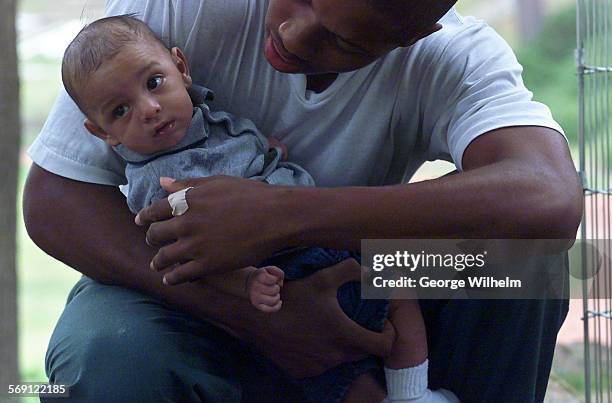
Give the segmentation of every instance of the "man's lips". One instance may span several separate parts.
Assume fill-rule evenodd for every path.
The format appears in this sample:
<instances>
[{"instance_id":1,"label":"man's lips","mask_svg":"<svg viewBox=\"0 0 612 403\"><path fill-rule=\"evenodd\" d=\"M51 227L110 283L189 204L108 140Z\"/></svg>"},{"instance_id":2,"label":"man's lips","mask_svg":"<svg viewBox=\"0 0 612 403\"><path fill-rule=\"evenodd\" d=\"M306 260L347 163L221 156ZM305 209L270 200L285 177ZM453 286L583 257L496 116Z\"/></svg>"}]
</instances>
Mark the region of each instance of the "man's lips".
<instances>
[{"instance_id":1,"label":"man's lips","mask_svg":"<svg viewBox=\"0 0 612 403\"><path fill-rule=\"evenodd\" d=\"M172 130L175 126L175 122L173 119L172 121L168 121L160 123L160 124L155 127L155 134L158 135L163 135L167 132Z\"/></svg>"},{"instance_id":2,"label":"man's lips","mask_svg":"<svg viewBox=\"0 0 612 403\"><path fill-rule=\"evenodd\" d=\"M275 39L274 35L270 32L266 41L264 53L270 64L277 70L287 73L296 73L304 70L306 63L305 61L287 51L280 42Z\"/></svg>"},{"instance_id":3,"label":"man's lips","mask_svg":"<svg viewBox=\"0 0 612 403\"><path fill-rule=\"evenodd\" d=\"M296 65L300 65L304 63L304 61L298 57L287 51L281 41L278 40L275 36L271 34L270 36L272 39L272 44L274 48L280 57L287 63Z\"/></svg>"}]
</instances>

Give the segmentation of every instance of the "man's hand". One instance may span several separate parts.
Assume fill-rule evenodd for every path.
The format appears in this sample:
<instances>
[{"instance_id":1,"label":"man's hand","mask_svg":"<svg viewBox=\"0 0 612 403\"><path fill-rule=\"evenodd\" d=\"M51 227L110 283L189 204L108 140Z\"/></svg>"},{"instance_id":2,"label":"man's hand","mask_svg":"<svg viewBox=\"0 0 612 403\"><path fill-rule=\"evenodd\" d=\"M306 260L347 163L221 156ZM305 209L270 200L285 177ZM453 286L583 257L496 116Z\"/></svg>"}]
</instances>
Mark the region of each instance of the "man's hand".
<instances>
[{"instance_id":1,"label":"man's hand","mask_svg":"<svg viewBox=\"0 0 612 403\"><path fill-rule=\"evenodd\" d=\"M283 247L282 234L274 225L279 222L278 212L272 202L275 187L260 182L224 176L177 181L166 178L160 179L160 183L168 192L172 193L190 186L195 187L187 193L186 198L189 208L183 215L174 217L167 199L160 200L139 212L135 220L138 225L150 225L146 235L147 243L153 246L162 246L151 262L151 268L157 271L172 267L172 271L166 274L164 278L166 283L172 285L196 279L209 274L221 273L256 264Z\"/></svg>"},{"instance_id":2,"label":"man's hand","mask_svg":"<svg viewBox=\"0 0 612 403\"><path fill-rule=\"evenodd\" d=\"M253 306L263 312L270 313L278 311L282 307L281 290L283 285L284 273L281 269L275 266L266 266L251 272L247 280L247 294Z\"/></svg>"},{"instance_id":3,"label":"man's hand","mask_svg":"<svg viewBox=\"0 0 612 403\"><path fill-rule=\"evenodd\" d=\"M349 281L361 281L361 267L354 259L349 259L336 265L318 272L304 279L286 282L282 290L283 308L272 315L256 311L252 320L259 325L247 333L240 335L243 340L252 340L254 348L260 351L278 366L286 370L290 376L298 378L318 375L343 362L361 359L369 355L386 356L390 352L395 336L392 326L385 326L383 333L372 332L362 327L346 316L340 307L337 298L337 290L343 284Z\"/></svg>"}]
</instances>

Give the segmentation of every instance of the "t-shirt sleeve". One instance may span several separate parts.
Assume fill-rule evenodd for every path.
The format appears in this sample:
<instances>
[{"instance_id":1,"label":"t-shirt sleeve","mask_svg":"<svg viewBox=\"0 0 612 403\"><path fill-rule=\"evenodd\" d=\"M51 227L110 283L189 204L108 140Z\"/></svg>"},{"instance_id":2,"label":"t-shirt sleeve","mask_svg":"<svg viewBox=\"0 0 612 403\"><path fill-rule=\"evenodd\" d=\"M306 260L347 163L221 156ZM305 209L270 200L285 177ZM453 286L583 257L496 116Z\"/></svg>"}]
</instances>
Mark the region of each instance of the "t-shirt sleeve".
<instances>
[{"instance_id":1,"label":"t-shirt sleeve","mask_svg":"<svg viewBox=\"0 0 612 403\"><path fill-rule=\"evenodd\" d=\"M62 89L40 133L28 150L27 153L36 164L49 171L58 175L79 181L109 185L118 185L126 183L124 172L124 163L111 149L106 143L91 134L85 129L83 124L85 117L64 90Z\"/></svg>"},{"instance_id":2,"label":"t-shirt sleeve","mask_svg":"<svg viewBox=\"0 0 612 403\"><path fill-rule=\"evenodd\" d=\"M421 84L421 106L423 135L430 138L425 141L427 160L444 159L453 161L458 169L462 171L462 158L470 143L479 136L496 129L513 126L539 126L551 128L563 134L563 130L553 118L548 106L532 100L532 94L524 85L522 79L522 68L508 44L491 28L484 23L470 19L466 21L455 30L448 33L449 37L434 51L435 57L431 57L424 65L426 69Z\"/></svg>"}]
</instances>

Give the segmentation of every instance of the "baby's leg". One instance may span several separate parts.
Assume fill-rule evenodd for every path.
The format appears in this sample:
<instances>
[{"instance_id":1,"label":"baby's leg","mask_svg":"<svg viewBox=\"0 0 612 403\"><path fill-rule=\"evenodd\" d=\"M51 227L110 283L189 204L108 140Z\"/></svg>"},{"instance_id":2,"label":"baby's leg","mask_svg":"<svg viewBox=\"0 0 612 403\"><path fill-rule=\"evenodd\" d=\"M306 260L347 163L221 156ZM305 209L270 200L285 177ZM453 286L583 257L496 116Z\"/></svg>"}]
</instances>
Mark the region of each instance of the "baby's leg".
<instances>
[{"instance_id":1,"label":"baby's leg","mask_svg":"<svg viewBox=\"0 0 612 403\"><path fill-rule=\"evenodd\" d=\"M426 332L425 325L419 307L418 300L414 299L408 300L393 300L390 302L388 318L395 330L396 334L396 338L389 356L384 358L384 363L387 368L396 369L414 367L424 362L427 358L428 354Z\"/></svg>"},{"instance_id":2,"label":"baby's leg","mask_svg":"<svg viewBox=\"0 0 612 403\"><path fill-rule=\"evenodd\" d=\"M417 298L409 300L392 300L390 304L388 318L395 330L396 338L389 355L384 360L388 395L384 402L436 403L458 402L457 398L450 392L442 389L434 391L428 390L428 363L427 359L428 353L426 331Z\"/></svg>"}]
</instances>

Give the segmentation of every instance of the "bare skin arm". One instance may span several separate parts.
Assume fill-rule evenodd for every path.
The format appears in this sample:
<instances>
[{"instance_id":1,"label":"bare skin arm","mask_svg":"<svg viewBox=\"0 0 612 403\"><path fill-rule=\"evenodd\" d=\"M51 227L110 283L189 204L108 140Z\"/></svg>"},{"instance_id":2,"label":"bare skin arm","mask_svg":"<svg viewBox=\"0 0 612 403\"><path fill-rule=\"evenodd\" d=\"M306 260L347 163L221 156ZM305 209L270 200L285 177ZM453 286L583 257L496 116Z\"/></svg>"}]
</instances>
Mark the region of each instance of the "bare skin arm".
<instances>
[{"instance_id":1,"label":"bare skin arm","mask_svg":"<svg viewBox=\"0 0 612 403\"><path fill-rule=\"evenodd\" d=\"M157 270L181 260L190 259L194 262L166 275L173 284L207 273L226 271L236 264L247 265L283 247L316 245L340 248L359 248L359 239L376 238L460 237L467 238L529 238L574 239L582 214L581 190L566 142L558 133L550 129L537 127L514 127L494 131L479 137L468 147L463 160L464 172L421 183L383 187L317 188L275 187L240 179L219 177L195 180L188 184L199 186L188 193L190 209L184 216L170 219L170 210L166 200L161 200L139 213L137 220L146 225L152 223L146 236L150 243L159 245L175 239L179 240L162 248L152 261ZM186 185L185 181L168 185L173 192ZM214 252L199 246L211 243L219 246ZM256 213L249 208L253 205L259 206ZM236 246L233 239L244 239Z\"/></svg>"},{"instance_id":2,"label":"bare skin arm","mask_svg":"<svg viewBox=\"0 0 612 403\"><path fill-rule=\"evenodd\" d=\"M384 355L389 351L393 338L392 334L378 334L365 330L346 317L337 303L336 290L341 283L359 278L361 268L353 261L347 261L301 281L294 281L283 287L283 309L273 315L266 314L255 309L248 300L219 292L198 282L174 287L163 286L160 274L150 270L149 263L156 250L144 243L145 231L134 224L134 217L127 208L124 197L117 188L74 181L60 177L33 164L25 187L23 204L26 227L33 240L46 252L92 278L105 283L125 286L159 298L198 317L211 319L244 339L257 341L258 347L280 366L295 376L314 375L341 362L358 358L369 354ZM326 333L321 329L332 329Z\"/></svg>"}]
</instances>

